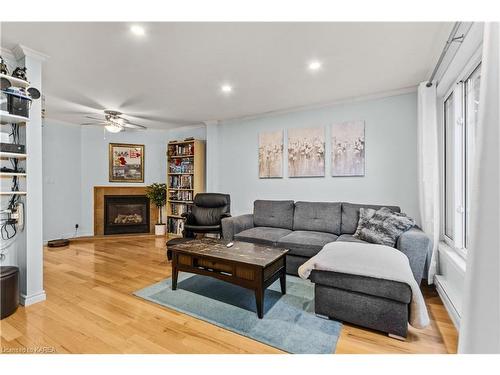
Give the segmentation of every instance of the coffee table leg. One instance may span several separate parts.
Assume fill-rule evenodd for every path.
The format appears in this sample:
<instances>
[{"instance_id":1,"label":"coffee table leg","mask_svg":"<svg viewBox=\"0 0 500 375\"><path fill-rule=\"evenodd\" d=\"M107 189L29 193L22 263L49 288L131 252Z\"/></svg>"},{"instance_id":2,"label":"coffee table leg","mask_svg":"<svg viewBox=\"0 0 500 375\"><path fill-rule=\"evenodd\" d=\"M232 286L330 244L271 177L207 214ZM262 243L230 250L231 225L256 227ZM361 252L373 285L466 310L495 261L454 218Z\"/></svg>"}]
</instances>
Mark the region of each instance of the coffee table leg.
<instances>
[{"instance_id":1,"label":"coffee table leg","mask_svg":"<svg viewBox=\"0 0 500 375\"><path fill-rule=\"evenodd\" d=\"M257 311L258 318L261 319L263 318L264 297L264 290L261 288L259 288L255 290L255 294Z\"/></svg>"},{"instance_id":2,"label":"coffee table leg","mask_svg":"<svg viewBox=\"0 0 500 375\"><path fill-rule=\"evenodd\" d=\"M281 291L284 296L286 293L286 274L284 271L280 277L280 281Z\"/></svg>"},{"instance_id":3,"label":"coffee table leg","mask_svg":"<svg viewBox=\"0 0 500 375\"><path fill-rule=\"evenodd\" d=\"M176 290L177 288L178 270L174 263L172 263L172 290ZM175 260L174 261L175 263Z\"/></svg>"}]
</instances>

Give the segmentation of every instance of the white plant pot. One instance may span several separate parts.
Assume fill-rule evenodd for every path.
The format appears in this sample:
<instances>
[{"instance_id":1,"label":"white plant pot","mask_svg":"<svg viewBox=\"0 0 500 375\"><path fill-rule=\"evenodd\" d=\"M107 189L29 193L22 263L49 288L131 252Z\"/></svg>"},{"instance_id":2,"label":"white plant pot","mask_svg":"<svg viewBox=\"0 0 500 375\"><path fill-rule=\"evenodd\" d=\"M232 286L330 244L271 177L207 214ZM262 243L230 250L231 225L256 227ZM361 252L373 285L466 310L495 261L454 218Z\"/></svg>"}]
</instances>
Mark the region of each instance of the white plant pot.
<instances>
[{"instance_id":1,"label":"white plant pot","mask_svg":"<svg viewBox=\"0 0 500 375\"><path fill-rule=\"evenodd\" d=\"M155 235L160 236L164 236L166 233L166 224L155 224Z\"/></svg>"}]
</instances>

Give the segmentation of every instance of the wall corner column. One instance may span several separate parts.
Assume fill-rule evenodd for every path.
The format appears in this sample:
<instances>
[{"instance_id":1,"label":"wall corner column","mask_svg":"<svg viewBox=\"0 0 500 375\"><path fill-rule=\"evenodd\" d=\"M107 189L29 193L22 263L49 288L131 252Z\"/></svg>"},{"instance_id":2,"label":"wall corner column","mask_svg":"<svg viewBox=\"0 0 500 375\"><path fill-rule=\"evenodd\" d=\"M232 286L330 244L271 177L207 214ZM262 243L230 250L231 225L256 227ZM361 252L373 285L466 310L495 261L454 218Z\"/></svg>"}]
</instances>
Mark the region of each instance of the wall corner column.
<instances>
[{"instance_id":1,"label":"wall corner column","mask_svg":"<svg viewBox=\"0 0 500 375\"><path fill-rule=\"evenodd\" d=\"M30 121L26 128L26 148L28 156L26 162L26 169L27 173L26 186L27 191L25 213L25 221L26 242L24 247L19 247L18 264L20 271L20 303L26 306L45 300L46 296L43 285L43 186L42 163L42 107L41 100L33 100L30 112ZM42 91L42 66L47 56L21 45L19 45L12 49L18 64L27 68L27 76L32 86Z\"/></svg>"},{"instance_id":2,"label":"wall corner column","mask_svg":"<svg viewBox=\"0 0 500 375\"><path fill-rule=\"evenodd\" d=\"M219 121L205 121L206 129L206 188L207 192L219 192L218 179L219 141Z\"/></svg>"}]
</instances>

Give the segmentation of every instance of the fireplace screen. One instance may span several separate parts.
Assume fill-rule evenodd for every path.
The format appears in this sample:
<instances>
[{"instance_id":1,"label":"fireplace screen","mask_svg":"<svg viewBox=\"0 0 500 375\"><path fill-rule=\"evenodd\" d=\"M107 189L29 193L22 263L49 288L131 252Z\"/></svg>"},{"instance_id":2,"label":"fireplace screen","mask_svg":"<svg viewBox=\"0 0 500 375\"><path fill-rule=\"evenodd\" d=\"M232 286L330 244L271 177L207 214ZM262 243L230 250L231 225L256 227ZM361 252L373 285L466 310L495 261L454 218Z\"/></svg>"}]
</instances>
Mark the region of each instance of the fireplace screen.
<instances>
[{"instance_id":1,"label":"fireplace screen","mask_svg":"<svg viewBox=\"0 0 500 375\"><path fill-rule=\"evenodd\" d=\"M149 233L149 199L144 196L105 196L105 221L104 234L144 233Z\"/></svg>"}]
</instances>

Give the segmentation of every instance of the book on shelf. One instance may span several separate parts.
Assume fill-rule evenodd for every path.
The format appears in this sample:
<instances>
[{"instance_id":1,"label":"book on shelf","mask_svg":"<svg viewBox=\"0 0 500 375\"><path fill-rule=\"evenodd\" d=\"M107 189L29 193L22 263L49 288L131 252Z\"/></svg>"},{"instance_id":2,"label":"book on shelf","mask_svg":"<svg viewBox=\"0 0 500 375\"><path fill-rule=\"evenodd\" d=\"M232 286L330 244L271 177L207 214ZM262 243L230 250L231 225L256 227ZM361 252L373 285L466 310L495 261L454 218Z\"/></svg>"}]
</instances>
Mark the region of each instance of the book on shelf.
<instances>
[{"instance_id":1,"label":"book on shelf","mask_svg":"<svg viewBox=\"0 0 500 375\"><path fill-rule=\"evenodd\" d=\"M193 160L191 159L175 159L169 161L169 173L193 173L194 171L194 167Z\"/></svg>"},{"instance_id":2,"label":"book on shelf","mask_svg":"<svg viewBox=\"0 0 500 375\"><path fill-rule=\"evenodd\" d=\"M171 190L169 190L169 200L172 201L192 201L193 199L193 191L172 190Z\"/></svg>"},{"instance_id":3,"label":"book on shelf","mask_svg":"<svg viewBox=\"0 0 500 375\"><path fill-rule=\"evenodd\" d=\"M190 142L191 143L181 144L169 144L168 147L168 156L190 156L194 155L194 143Z\"/></svg>"},{"instance_id":4,"label":"book on shelf","mask_svg":"<svg viewBox=\"0 0 500 375\"><path fill-rule=\"evenodd\" d=\"M168 232L177 235L182 235L182 233L184 229L184 220L179 218L175 218L169 217L167 221L167 226Z\"/></svg>"},{"instance_id":5,"label":"book on shelf","mask_svg":"<svg viewBox=\"0 0 500 375\"><path fill-rule=\"evenodd\" d=\"M168 179L168 183L169 189L193 189L193 176L191 175L177 175L173 176L169 176Z\"/></svg>"},{"instance_id":6,"label":"book on shelf","mask_svg":"<svg viewBox=\"0 0 500 375\"><path fill-rule=\"evenodd\" d=\"M191 205L190 205L186 203L171 203L170 206L171 211L171 215L180 216L185 213L187 213L191 212Z\"/></svg>"}]
</instances>

